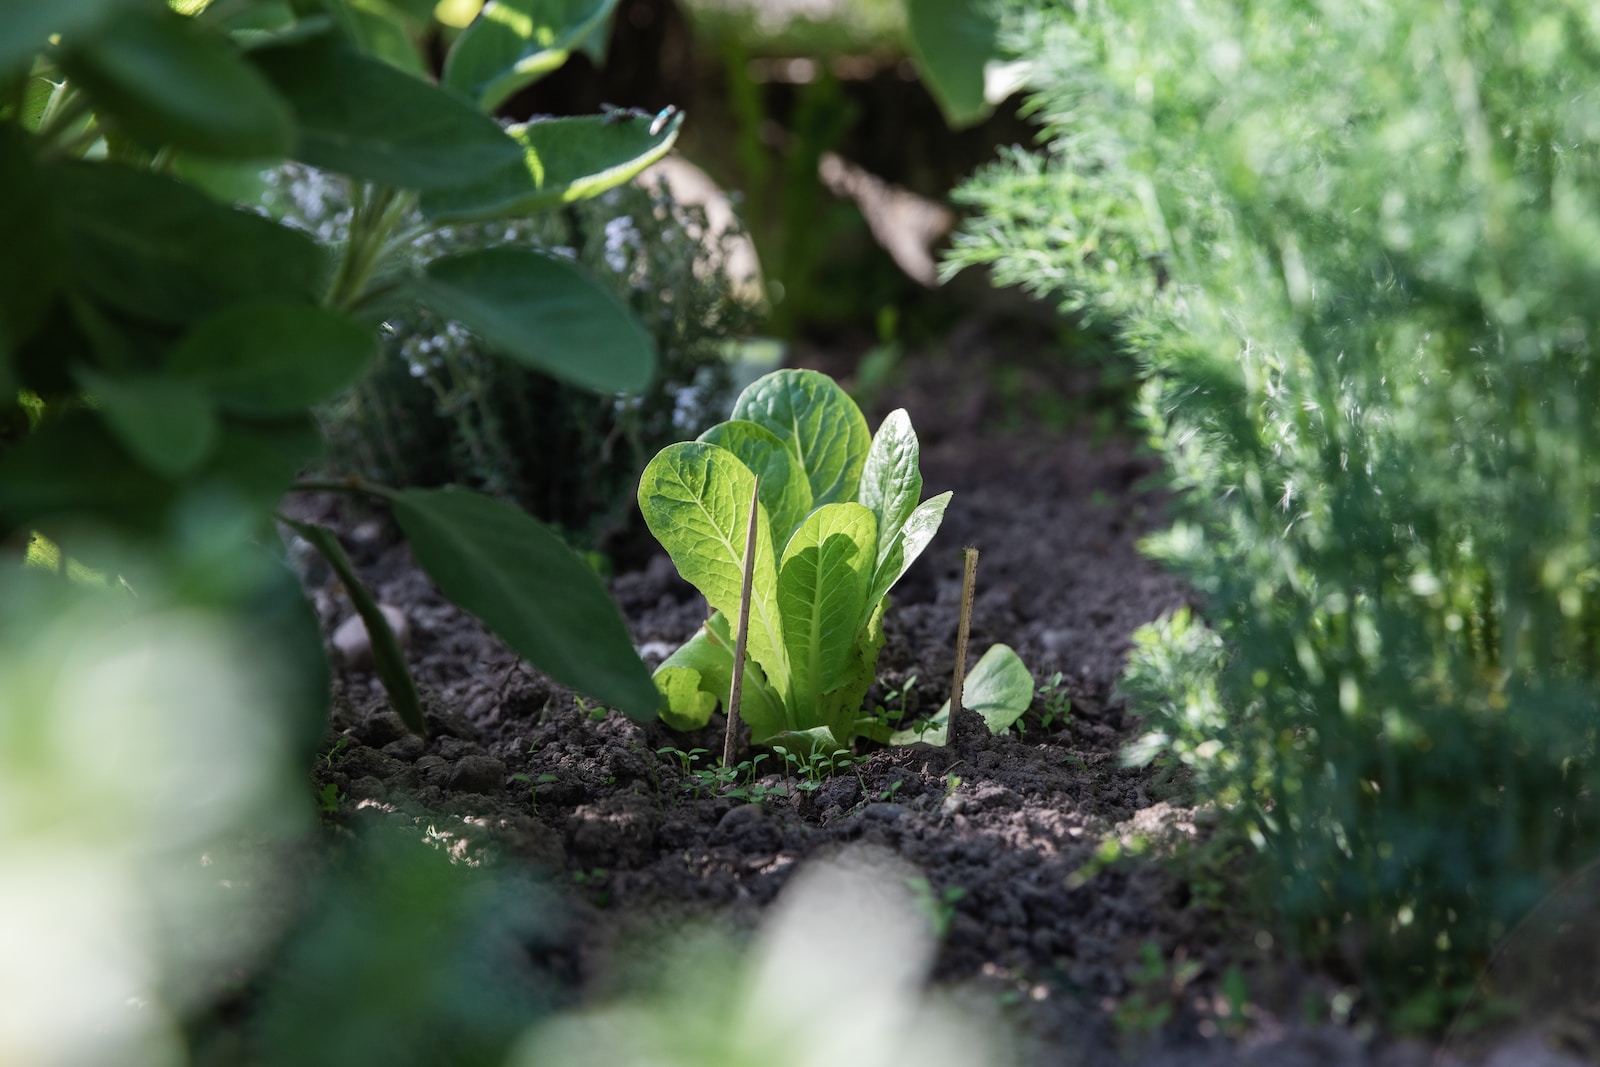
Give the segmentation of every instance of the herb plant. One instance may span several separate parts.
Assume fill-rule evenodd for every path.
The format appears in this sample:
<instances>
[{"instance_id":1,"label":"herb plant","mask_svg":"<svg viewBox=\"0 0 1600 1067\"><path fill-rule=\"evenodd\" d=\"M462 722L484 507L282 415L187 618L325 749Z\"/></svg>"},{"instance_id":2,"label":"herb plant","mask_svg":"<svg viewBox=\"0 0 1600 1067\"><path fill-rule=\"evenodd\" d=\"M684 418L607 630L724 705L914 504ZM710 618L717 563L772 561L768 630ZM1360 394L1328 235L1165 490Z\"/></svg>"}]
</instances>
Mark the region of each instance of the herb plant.
<instances>
[{"instance_id":1,"label":"herb plant","mask_svg":"<svg viewBox=\"0 0 1600 1067\"><path fill-rule=\"evenodd\" d=\"M262 589L283 587L285 568L263 569L215 531L246 529L256 541L270 537L274 506L323 447L309 412L359 379L376 354L375 328L398 302L421 304L471 330L503 356L604 395L642 390L655 374L651 341L614 295L568 261L524 249L475 248L417 263L404 255L423 229L524 214L606 191L670 150L682 119L593 116L501 127L484 108L549 69L612 3L541 6L510 20L495 6L457 36L448 53L449 90L428 79L420 43L432 35L432 5L250 0L77 0L69 4L10 4L0 14L0 242L0 541L19 548L47 537L66 556L93 563L108 541L130 544L175 566L217 552L211 598L259 612ZM419 561L441 588L552 677L642 718L656 714L657 694L599 580L546 528L500 500L451 488L419 490L344 481L298 484L300 488L366 492L390 504ZM330 244L232 202L252 198L260 169L289 157L349 183L347 227ZM377 664L398 712L422 731L421 707L393 636L327 530L300 527L344 579L374 638ZM316 646L314 624L303 606L273 616L279 637Z\"/></svg>"},{"instance_id":2,"label":"herb plant","mask_svg":"<svg viewBox=\"0 0 1600 1067\"><path fill-rule=\"evenodd\" d=\"M1600 29L1593 5L1572 0L1392 4L1198 3L1179 17L1132 0L1029 2L1008 4L1010 46L1026 58L1048 148L1011 154L965 191L978 211L955 251L1114 329L1147 372L1140 412L1172 472L1179 523L1150 544L1203 594L1204 620L1181 612L1142 632L1124 689L1150 726L1134 756L1178 762L1262 850L1260 873L1297 945L1351 955L1376 993L1414 1023L1462 996L1497 942L1555 882L1600 846L1595 764L1600 678L1600 468L1595 462L1600 322L1600 158L1591 98L1600 80Z\"/></svg>"}]
</instances>

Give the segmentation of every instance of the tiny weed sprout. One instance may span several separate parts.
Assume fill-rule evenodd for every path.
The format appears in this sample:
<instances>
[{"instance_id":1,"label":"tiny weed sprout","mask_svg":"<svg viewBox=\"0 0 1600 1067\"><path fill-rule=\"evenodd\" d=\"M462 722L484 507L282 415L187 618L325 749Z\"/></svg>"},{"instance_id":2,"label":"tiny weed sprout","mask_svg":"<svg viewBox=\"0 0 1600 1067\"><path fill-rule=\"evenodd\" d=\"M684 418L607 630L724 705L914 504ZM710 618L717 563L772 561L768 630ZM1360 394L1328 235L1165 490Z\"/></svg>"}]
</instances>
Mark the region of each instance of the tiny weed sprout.
<instances>
[{"instance_id":1,"label":"tiny weed sprout","mask_svg":"<svg viewBox=\"0 0 1600 1067\"><path fill-rule=\"evenodd\" d=\"M948 886L941 892L936 893L928 879L922 875L907 879L906 885L911 891L915 907L929 922L936 940L942 940L946 936L955 913L957 903L966 896L966 890L959 886Z\"/></svg>"},{"instance_id":2,"label":"tiny weed sprout","mask_svg":"<svg viewBox=\"0 0 1600 1067\"><path fill-rule=\"evenodd\" d=\"M858 737L895 740L885 720L861 708L884 640L883 623L889 591L926 547L942 521L951 493L922 500L919 443L905 410L894 411L872 435L856 403L833 380L817 372L785 369L757 379L736 400L731 419L709 429L696 441L670 445L653 459L640 479L639 504L647 524L682 576L703 594L714 611L700 631L662 663L653 676L663 696L662 719L677 729L703 726L730 691L735 641L730 619L736 616L745 565L745 513L753 495L757 501L757 529L743 690L738 711L757 744L769 747L799 768L813 767L801 754L848 751Z\"/></svg>"}]
</instances>

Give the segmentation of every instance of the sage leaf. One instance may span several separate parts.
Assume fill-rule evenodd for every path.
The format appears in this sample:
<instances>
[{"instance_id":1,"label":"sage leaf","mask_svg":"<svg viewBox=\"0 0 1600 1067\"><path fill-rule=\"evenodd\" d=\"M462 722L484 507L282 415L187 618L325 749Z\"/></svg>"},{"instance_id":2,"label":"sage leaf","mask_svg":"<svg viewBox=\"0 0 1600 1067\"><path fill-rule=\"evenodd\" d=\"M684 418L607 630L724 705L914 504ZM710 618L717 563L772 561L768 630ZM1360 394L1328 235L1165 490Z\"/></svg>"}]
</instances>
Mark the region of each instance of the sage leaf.
<instances>
[{"instance_id":1,"label":"sage leaf","mask_svg":"<svg viewBox=\"0 0 1600 1067\"><path fill-rule=\"evenodd\" d=\"M456 319L506 355L523 364L600 393L640 392L650 384L655 370L654 342L624 304L575 265L552 255L497 246L433 260L412 284L420 299L447 318Z\"/></svg>"},{"instance_id":2,"label":"sage leaf","mask_svg":"<svg viewBox=\"0 0 1600 1067\"><path fill-rule=\"evenodd\" d=\"M775 546L786 546L793 532L812 510L811 485L783 442L769 430L753 422L735 419L712 426L697 439L729 450L759 478L759 498L767 511Z\"/></svg>"},{"instance_id":3,"label":"sage leaf","mask_svg":"<svg viewBox=\"0 0 1600 1067\"><path fill-rule=\"evenodd\" d=\"M291 154L309 164L386 186L425 191L473 184L503 169L520 165L524 151L492 120L455 95L322 35L259 47L249 57L292 107L299 133Z\"/></svg>"},{"instance_id":4,"label":"sage leaf","mask_svg":"<svg viewBox=\"0 0 1600 1067\"><path fill-rule=\"evenodd\" d=\"M104 304L142 319L181 324L193 323L241 302L280 298L303 303L318 303L326 286L328 262L323 251L309 237L254 214L225 207L193 188L160 176L112 164L73 163L44 168L67 228L70 261L76 284Z\"/></svg>"},{"instance_id":5,"label":"sage leaf","mask_svg":"<svg viewBox=\"0 0 1600 1067\"><path fill-rule=\"evenodd\" d=\"M13 125L0 125L0 188L7 191L0 203L0 248L7 250L0 257L0 369L6 366L10 351L27 339L40 326L67 277L67 262L64 256L60 213L49 180L35 165L27 137ZM0 395L8 402L14 398L15 387L0 389Z\"/></svg>"},{"instance_id":6,"label":"sage leaf","mask_svg":"<svg viewBox=\"0 0 1600 1067\"><path fill-rule=\"evenodd\" d=\"M177 379L203 388L220 406L236 413L254 416L289 415L331 398L356 382L377 352L373 334L340 314L312 305L274 301L253 303L225 311L198 324L168 355L165 369Z\"/></svg>"},{"instance_id":7,"label":"sage leaf","mask_svg":"<svg viewBox=\"0 0 1600 1067\"><path fill-rule=\"evenodd\" d=\"M655 718L662 698L634 649L621 616L597 575L549 529L512 505L455 486L434 490L410 489L389 495L397 519L420 565L448 598L479 617L507 646L555 679L641 721Z\"/></svg>"},{"instance_id":8,"label":"sage leaf","mask_svg":"<svg viewBox=\"0 0 1600 1067\"><path fill-rule=\"evenodd\" d=\"M850 672L850 653L856 641L872 575L876 540L876 520L867 508L857 503L836 503L817 508L798 529L784 552L778 575L777 594L792 675L792 700L802 707L814 706L823 694L843 684Z\"/></svg>"},{"instance_id":9,"label":"sage leaf","mask_svg":"<svg viewBox=\"0 0 1600 1067\"><path fill-rule=\"evenodd\" d=\"M267 81L241 55L228 38L200 22L160 6L120 8L89 41L65 50L60 60L63 71L93 99L96 114L112 128L153 150L168 147L217 158L265 160L287 155L293 143L294 123L288 106Z\"/></svg>"},{"instance_id":10,"label":"sage leaf","mask_svg":"<svg viewBox=\"0 0 1600 1067\"><path fill-rule=\"evenodd\" d=\"M362 582L334 533L323 527L282 518L323 556L340 580L368 633L374 670L402 721L417 735L426 737L427 729L419 695L398 640L374 597Z\"/></svg>"},{"instance_id":11,"label":"sage leaf","mask_svg":"<svg viewBox=\"0 0 1600 1067\"><path fill-rule=\"evenodd\" d=\"M116 436L146 467L172 479L193 471L207 456L217 437L218 428L214 412L204 393L191 385L155 374L118 379L80 366L74 373Z\"/></svg>"},{"instance_id":12,"label":"sage leaf","mask_svg":"<svg viewBox=\"0 0 1600 1067\"><path fill-rule=\"evenodd\" d=\"M615 7L616 0L489 0L475 20L461 33L446 58L441 82L473 99L485 112L493 112L502 102L543 75L560 67Z\"/></svg>"},{"instance_id":13,"label":"sage leaf","mask_svg":"<svg viewBox=\"0 0 1600 1067\"><path fill-rule=\"evenodd\" d=\"M680 113L655 130L651 119L624 114L614 121L610 116L582 116L539 120L509 127L505 132L518 148L517 156L457 187L425 191L419 200L422 213L435 222L480 221L526 214L593 197L628 181L669 152L676 141L683 117Z\"/></svg>"},{"instance_id":14,"label":"sage leaf","mask_svg":"<svg viewBox=\"0 0 1600 1067\"><path fill-rule=\"evenodd\" d=\"M728 450L706 442L683 442L668 446L654 457L641 476L638 500L648 528L669 554L680 575L703 594L713 610L735 617L742 589L748 501L755 490L755 476ZM758 506L756 553L753 572L747 652L761 666L770 685L788 698L790 670L777 598L778 576L765 506Z\"/></svg>"},{"instance_id":15,"label":"sage leaf","mask_svg":"<svg viewBox=\"0 0 1600 1067\"><path fill-rule=\"evenodd\" d=\"M810 370L784 369L760 378L741 393L734 406L732 418L752 421L770 430L784 442L806 475L812 491L812 506L855 500L871 438L865 419L851 398L829 376Z\"/></svg>"},{"instance_id":16,"label":"sage leaf","mask_svg":"<svg viewBox=\"0 0 1600 1067\"><path fill-rule=\"evenodd\" d=\"M37 53L43 51L54 36L76 39L82 36L91 36L105 18L125 5L125 0L10 0L0 4L0 78L27 71Z\"/></svg>"}]
</instances>

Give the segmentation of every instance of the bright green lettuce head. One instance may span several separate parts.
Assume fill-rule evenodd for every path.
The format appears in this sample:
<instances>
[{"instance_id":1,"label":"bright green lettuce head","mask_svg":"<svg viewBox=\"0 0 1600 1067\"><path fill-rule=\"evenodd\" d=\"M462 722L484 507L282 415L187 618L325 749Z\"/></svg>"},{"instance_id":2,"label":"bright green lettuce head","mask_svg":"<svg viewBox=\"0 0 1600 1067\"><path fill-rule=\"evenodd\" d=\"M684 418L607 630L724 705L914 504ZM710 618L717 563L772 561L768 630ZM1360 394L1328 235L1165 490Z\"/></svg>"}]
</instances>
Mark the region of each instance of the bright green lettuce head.
<instances>
[{"instance_id":1,"label":"bright green lettuce head","mask_svg":"<svg viewBox=\"0 0 1600 1067\"><path fill-rule=\"evenodd\" d=\"M759 474L759 497L746 665L740 711L758 744L786 743L792 748L830 751L849 746L862 729L861 703L874 678L887 593L937 532L951 493L920 501L919 445L906 412L895 410L872 435L858 407L833 380L815 371L781 370L757 380L740 395L730 420L708 430L699 440L671 445L654 458L642 476L638 500L647 523L682 575L705 596L714 613L703 628L659 667L654 678L666 701L662 719L684 730L703 725L730 690L734 646L729 619L737 617L744 565L745 523Z\"/></svg>"}]
</instances>

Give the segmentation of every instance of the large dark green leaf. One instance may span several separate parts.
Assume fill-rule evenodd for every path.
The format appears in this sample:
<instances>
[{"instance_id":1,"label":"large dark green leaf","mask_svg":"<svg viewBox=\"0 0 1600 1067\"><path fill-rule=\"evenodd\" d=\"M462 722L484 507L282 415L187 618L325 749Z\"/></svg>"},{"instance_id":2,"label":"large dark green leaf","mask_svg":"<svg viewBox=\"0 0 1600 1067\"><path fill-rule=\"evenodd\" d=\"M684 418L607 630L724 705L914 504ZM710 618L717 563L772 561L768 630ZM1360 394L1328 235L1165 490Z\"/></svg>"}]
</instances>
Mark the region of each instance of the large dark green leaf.
<instances>
[{"instance_id":1,"label":"large dark green leaf","mask_svg":"<svg viewBox=\"0 0 1600 1067\"><path fill-rule=\"evenodd\" d=\"M168 146L202 155L238 159L261 159L285 156L293 142L293 122L287 105L226 37L198 22L161 7L119 9L95 36L62 54L60 64L71 80L90 95L97 114L113 129L155 150Z\"/></svg>"},{"instance_id":2,"label":"large dark green leaf","mask_svg":"<svg viewBox=\"0 0 1600 1067\"><path fill-rule=\"evenodd\" d=\"M474 99L488 113L516 92L564 64L569 54L577 49L614 8L617 0L489 0L475 20L461 33L446 59L442 82Z\"/></svg>"},{"instance_id":3,"label":"large dark green leaf","mask_svg":"<svg viewBox=\"0 0 1600 1067\"><path fill-rule=\"evenodd\" d=\"M316 303L325 291L327 264L324 252L308 237L253 214L224 207L194 189L162 177L113 165L75 163L50 167L46 173L62 207L68 234L72 269L80 285L105 304L143 318L172 323L193 323L244 300L282 299Z\"/></svg>"},{"instance_id":4,"label":"large dark green leaf","mask_svg":"<svg viewBox=\"0 0 1600 1067\"><path fill-rule=\"evenodd\" d=\"M168 477L178 477L195 469L208 453L217 437L217 420L205 395L195 386L160 375L114 378L79 366L76 375L117 437L146 467Z\"/></svg>"},{"instance_id":5,"label":"large dark green leaf","mask_svg":"<svg viewBox=\"0 0 1600 1067\"><path fill-rule=\"evenodd\" d=\"M65 277L66 260L62 252L59 212L48 182L35 165L25 137L14 125L0 125L0 222L0 318L0 366L7 364L9 353L36 330L44 318ZM0 390L0 398L9 398L13 390Z\"/></svg>"},{"instance_id":6,"label":"large dark green leaf","mask_svg":"<svg viewBox=\"0 0 1600 1067\"><path fill-rule=\"evenodd\" d=\"M88 519L125 532L146 533L158 530L172 496L172 485L136 461L95 414L84 409L53 418L19 444L0 452L0 529L44 527L52 519Z\"/></svg>"},{"instance_id":7,"label":"large dark green leaf","mask_svg":"<svg viewBox=\"0 0 1600 1067\"><path fill-rule=\"evenodd\" d=\"M384 185L419 190L437 190L486 181L492 175L521 164L523 152L494 121L450 93L345 46L328 36L265 46L251 53L252 60L292 105L300 133L293 155L307 163Z\"/></svg>"},{"instance_id":8,"label":"large dark green leaf","mask_svg":"<svg viewBox=\"0 0 1600 1067\"><path fill-rule=\"evenodd\" d=\"M190 480L207 485L210 489L240 499L263 514L270 513L298 476L320 458L324 443L320 430L309 414L297 417L264 422L227 421L223 423L221 433L205 466Z\"/></svg>"},{"instance_id":9,"label":"large dark green leaf","mask_svg":"<svg viewBox=\"0 0 1600 1067\"><path fill-rule=\"evenodd\" d=\"M227 410L248 415L288 415L303 411L354 384L377 350L372 332L335 313L313 305L276 301L253 303L227 310L200 323L169 355L166 368L174 376L201 387Z\"/></svg>"},{"instance_id":10,"label":"large dark green leaf","mask_svg":"<svg viewBox=\"0 0 1600 1067\"><path fill-rule=\"evenodd\" d=\"M415 283L418 296L442 315L457 320L514 359L559 378L602 393L641 391L652 381L655 363L653 342L623 303L574 265L557 257L501 246L433 260Z\"/></svg>"},{"instance_id":11,"label":"large dark green leaf","mask_svg":"<svg viewBox=\"0 0 1600 1067\"><path fill-rule=\"evenodd\" d=\"M547 528L516 508L488 497L452 487L439 490L408 490L391 495L396 515L418 561L446 596L484 621L512 649L563 684L586 693L642 722L655 718L661 701L648 670L635 652L620 615L595 573Z\"/></svg>"},{"instance_id":12,"label":"large dark green leaf","mask_svg":"<svg viewBox=\"0 0 1600 1067\"><path fill-rule=\"evenodd\" d=\"M419 696L399 642L376 600L360 579L334 532L320 526L283 519L325 558L341 581L368 633L374 669L397 712L409 728L419 735L426 735L427 731Z\"/></svg>"},{"instance_id":13,"label":"large dark green leaf","mask_svg":"<svg viewBox=\"0 0 1600 1067\"><path fill-rule=\"evenodd\" d=\"M413 19L378 0L337 0L329 7L352 41L363 52L385 62L410 75L427 78L429 72L421 52L407 25Z\"/></svg>"},{"instance_id":14,"label":"large dark green leaf","mask_svg":"<svg viewBox=\"0 0 1600 1067\"><path fill-rule=\"evenodd\" d=\"M543 120L510 127L507 131L521 147L518 157L478 180L447 190L425 192L420 201L424 215L441 222L481 220L526 214L595 196L632 178L672 149L682 122L682 114L673 114L658 124L649 117L620 113L616 116L586 116Z\"/></svg>"},{"instance_id":15,"label":"large dark green leaf","mask_svg":"<svg viewBox=\"0 0 1600 1067\"><path fill-rule=\"evenodd\" d=\"M18 71L26 71L35 55L43 51L52 35L74 36L93 30L105 16L123 5L126 0L0 0L0 78Z\"/></svg>"},{"instance_id":16,"label":"large dark green leaf","mask_svg":"<svg viewBox=\"0 0 1600 1067\"><path fill-rule=\"evenodd\" d=\"M991 110L985 98L985 70L988 62L998 56L997 24L985 0L907 0L908 30L921 77L939 104L948 124L953 128L967 127L983 119Z\"/></svg>"}]
</instances>

